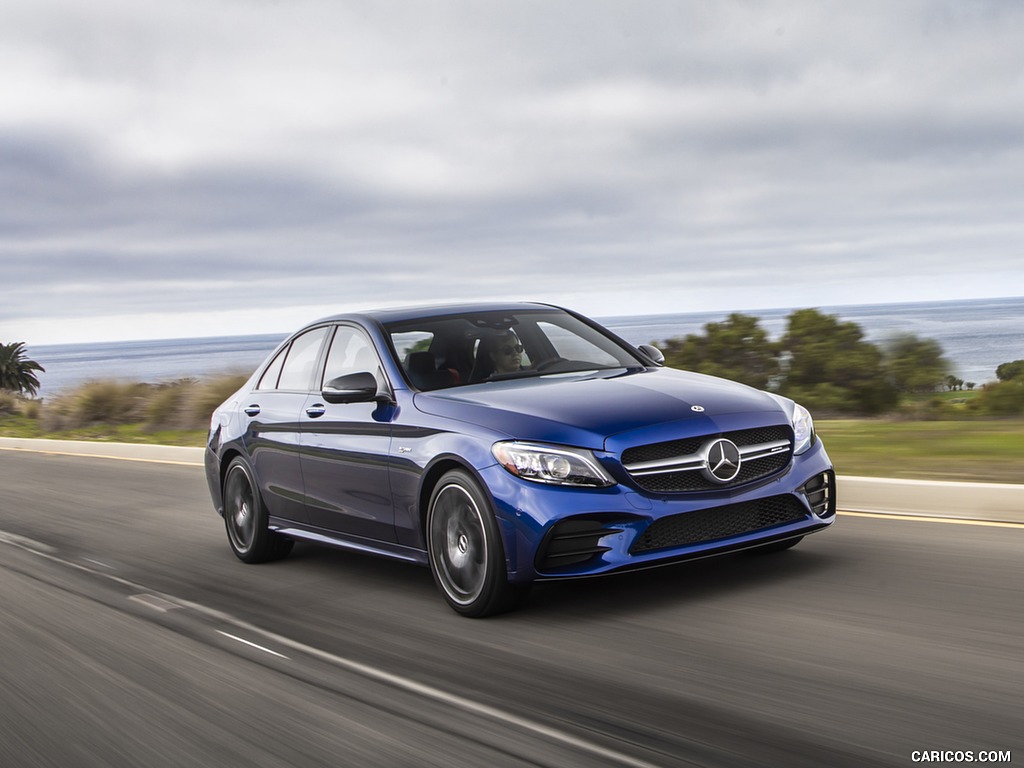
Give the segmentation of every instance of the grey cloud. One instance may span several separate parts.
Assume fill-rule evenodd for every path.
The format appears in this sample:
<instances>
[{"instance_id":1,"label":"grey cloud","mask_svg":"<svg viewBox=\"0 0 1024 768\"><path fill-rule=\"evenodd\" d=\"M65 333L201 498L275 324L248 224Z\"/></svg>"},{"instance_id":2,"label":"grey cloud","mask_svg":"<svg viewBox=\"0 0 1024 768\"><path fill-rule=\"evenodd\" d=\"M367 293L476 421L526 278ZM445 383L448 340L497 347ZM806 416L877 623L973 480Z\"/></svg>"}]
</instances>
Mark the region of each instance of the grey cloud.
<instances>
[{"instance_id":1,"label":"grey cloud","mask_svg":"<svg viewBox=\"0 0 1024 768\"><path fill-rule=\"evenodd\" d=\"M3 324L44 311L54 316L331 304L381 297L382 302L496 295L624 294L633 306L671 310L680 296L718 302L770 294L760 305L800 304L809 286L834 292L819 303L857 300L876 274L893 274L909 297L936 298L937 284L919 277L946 274L951 299L968 274L972 291L1024 292L1015 270L1024 236L1024 153L1023 8L998 2L824 3L532 2L501 5L450 3L357 6L327 2L142 4L109 1L48 12L17 4L3 33L19 66L7 68L16 96L0 107L0 266L13 299L0 307ZM665 298L655 307L645 294L653 284Z\"/></svg>"}]
</instances>

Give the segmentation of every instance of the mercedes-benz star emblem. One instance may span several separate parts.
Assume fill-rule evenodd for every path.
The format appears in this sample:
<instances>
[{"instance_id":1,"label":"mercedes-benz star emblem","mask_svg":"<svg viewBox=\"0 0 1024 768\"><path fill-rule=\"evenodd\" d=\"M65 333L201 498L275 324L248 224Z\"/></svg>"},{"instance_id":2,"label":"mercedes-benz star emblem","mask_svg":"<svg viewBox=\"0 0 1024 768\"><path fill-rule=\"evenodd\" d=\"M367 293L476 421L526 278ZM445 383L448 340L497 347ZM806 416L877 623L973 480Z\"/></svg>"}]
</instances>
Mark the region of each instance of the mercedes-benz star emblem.
<instances>
[{"instance_id":1,"label":"mercedes-benz star emblem","mask_svg":"<svg viewBox=\"0 0 1024 768\"><path fill-rule=\"evenodd\" d=\"M738 447L730 440L722 438L709 443L705 448L705 476L710 480L720 483L726 483L732 481L740 473L741 457Z\"/></svg>"}]
</instances>

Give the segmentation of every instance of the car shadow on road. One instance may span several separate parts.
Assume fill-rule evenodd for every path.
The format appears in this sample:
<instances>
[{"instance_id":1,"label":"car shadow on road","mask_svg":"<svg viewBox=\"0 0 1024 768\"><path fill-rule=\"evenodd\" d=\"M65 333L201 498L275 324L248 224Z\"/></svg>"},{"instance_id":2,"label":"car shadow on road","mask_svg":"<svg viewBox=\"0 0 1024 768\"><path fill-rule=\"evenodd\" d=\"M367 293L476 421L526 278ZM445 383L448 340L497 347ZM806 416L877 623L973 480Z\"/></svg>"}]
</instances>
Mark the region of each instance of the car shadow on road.
<instances>
[{"instance_id":1,"label":"car shadow on road","mask_svg":"<svg viewBox=\"0 0 1024 768\"><path fill-rule=\"evenodd\" d=\"M843 566L833 556L808 548L774 553L745 552L595 578L537 583L520 611L535 616L570 611L575 615L592 613L628 615L684 604L719 599L734 594L752 595L773 591L790 584L801 589L825 572Z\"/></svg>"},{"instance_id":2,"label":"car shadow on road","mask_svg":"<svg viewBox=\"0 0 1024 768\"><path fill-rule=\"evenodd\" d=\"M824 573L843 567L843 558L830 548L827 553L814 548L814 542L804 542L796 549L774 553L744 552L600 577L536 582L517 611L491 620L514 621L517 616L539 617L570 612L575 616L617 614L625 616L682 604L717 599L733 594L751 595L793 586L803 588ZM344 584L346 592L371 590L379 600L392 593L397 603L411 599L443 602L426 568L370 555L299 543L286 561L295 578L326 584ZM325 592L314 588L302 602L317 601Z\"/></svg>"}]
</instances>

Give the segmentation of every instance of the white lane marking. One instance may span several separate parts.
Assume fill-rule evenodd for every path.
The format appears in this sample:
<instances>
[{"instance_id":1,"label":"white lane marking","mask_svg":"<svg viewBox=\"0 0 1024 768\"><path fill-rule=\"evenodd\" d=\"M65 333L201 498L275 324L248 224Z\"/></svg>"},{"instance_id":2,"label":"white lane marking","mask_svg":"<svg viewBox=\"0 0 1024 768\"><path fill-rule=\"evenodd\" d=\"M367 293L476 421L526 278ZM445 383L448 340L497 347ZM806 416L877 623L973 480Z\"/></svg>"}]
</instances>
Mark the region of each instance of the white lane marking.
<instances>
[{"instance_id":1,"label":"white lane marking","mask_svg":"<svg viewBox=\"0 0 1024 768\"><path fill-rule=\"evenodd\" d=\"M1024 523L1005 522L934 516L884 512L877 513L853 511L839 511L839 515L843 516L902 521L940 523L945 524L1003 528L1024 529Z\"/></svg>"},{"instance_id":2,"label":"white lane marking","mask_svg":"<svg viewBox=\"0 0 1024 768\"><path fill-rule=\"evenodd\" d=\"M239 637L217 629L217 633L221 635L246 645L267 653L280 658L288 659L289 657L265 647Z\"/></svg>"},{"instance_id":3,"label":"white lane marking","mask_svg":"<svg viewBox=\"0 0 1024 768\"><path fill-rule=\"evenodd\" d=\"M111 570L117 570L116 567L100 561L96 560L92 558L83 557L82 559L85 561L106 569Z\"/></svg>"},{"instance_id":4,"label":"white lane marking","mask_svg":"<svg viewBox=\"0 0 1024 768\"><path fill-rule=\"evenodd\" d=\"M36 553L54 553L58 550L50 545L16 534L0 530L0 542L11 544Z\"/></svg>"},{"instance_id":5,"label":"white lane marking","mask_svg":"<svg viewBox=\"0 0 1024 768\"><path fill-rule=\"evenodd\" d=\"M133 601L138 602L150 608L163 613L182 607L177 603L159 596L146 593L148 594L139 594L130 596L129 599Z\"/></svg>"},{"instance_id":6,"label":"white lane marking","mask_svg":"<svg viewBox=\"0 0 1024 768\"><path fill-rule=\"evenodd\" d=\"M453 707L543 736L551 740L612 761L635 768L659 768L656 765L609 748L602 747L587 740L557 729L505 711L372 666L345 658L253 626L239 623L277 643L343 668L363 676Z\"/></svg>"},{"instance_id":7,"label":"white lane marking","mask_svg":"<svg viewBox=\"0 0 1024 768\"><path fill-rule=\"evenodd\" d=\"M319 659L368 678L449 706L539 735L554 741L632 768L660 768L657 765L599 745L557 729L514 714L369 665L339 656L260 628L217 609L162 593L152 593L145 587L122 577L101 571L28 546L30 540L0 531L0 540L20 547L40 557L114 582L134 590L137 594L131 597L138 600L142 596L155 598L177 608L188 608L211 619L232 625L238 629L264 638L276 644ZM282 655L236 636L217 630L220 634L275 655Z\"/></svg>"}]
</instances>

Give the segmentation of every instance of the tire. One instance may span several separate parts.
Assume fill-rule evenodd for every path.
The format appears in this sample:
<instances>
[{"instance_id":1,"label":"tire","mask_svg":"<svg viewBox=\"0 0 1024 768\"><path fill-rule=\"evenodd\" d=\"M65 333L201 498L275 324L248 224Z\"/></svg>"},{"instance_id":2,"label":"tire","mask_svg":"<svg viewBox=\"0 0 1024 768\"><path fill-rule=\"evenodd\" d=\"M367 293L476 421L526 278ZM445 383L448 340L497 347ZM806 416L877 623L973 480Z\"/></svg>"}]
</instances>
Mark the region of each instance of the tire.
<instances>
[{"instance_id":1,"label":"tire","mask_svg":"<svg viewBox=\"0 0 1024 768\"><path fill-rule=\"evenodd\" d=\"M436 585L452 609L464 616L478 618L510 610L518 605L529 587L508 583L504 551L500 532L489 502L475 480L465 470L451 470L442 477L431 494L426 521L426 534L429 564Z\"/></svg>"},{"instance_id":2,"label":"tire","mask_svg":"<svg viewBox=\"0 0 1024 768\"><path fill-rule=\"evenodd\" d=\"M754 548L749 551L753 554L767 554L779 552L787 550L797 545L803 539L803 535L797 537L772 543Z\"/></svg>"},{"instance_id":3,"label":"tire","mask_svg":"<svg viewBox=\"0 0 1024 768\"><path fill-rule=\"evenodd\" d=\"M234 554L244 562L252 564L273 561L284 557L291 551L294 541L279 535L268 529L268 516L253 475L246 461L238 456L231 461L225 476L223 492L225 526L229 543Z\"/></svg>"}]
</instances>

